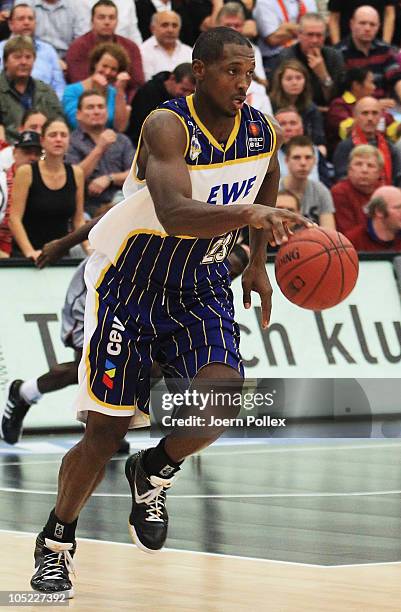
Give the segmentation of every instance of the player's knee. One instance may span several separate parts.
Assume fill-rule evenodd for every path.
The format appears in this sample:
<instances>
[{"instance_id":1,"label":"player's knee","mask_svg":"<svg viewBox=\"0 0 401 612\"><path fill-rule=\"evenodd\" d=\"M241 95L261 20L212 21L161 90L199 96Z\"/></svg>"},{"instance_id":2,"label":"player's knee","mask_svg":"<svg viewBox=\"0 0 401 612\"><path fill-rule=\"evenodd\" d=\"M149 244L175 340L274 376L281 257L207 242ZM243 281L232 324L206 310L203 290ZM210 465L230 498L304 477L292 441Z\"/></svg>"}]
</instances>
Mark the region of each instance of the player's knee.
<instances>
[{"instance_id":1,"label":"player's knee","mask_svg":"<svg viewBox=\"0 0 401 612\"><path fill-rule=\"evenodd\" d=\"M124 437L128 428L129 418L123 417L110 417L97 413L89 412L87 424L83 441L87 449L91 452L107 456L112 455L118 450L121 441Z\"/></svg>"}]
</instances>

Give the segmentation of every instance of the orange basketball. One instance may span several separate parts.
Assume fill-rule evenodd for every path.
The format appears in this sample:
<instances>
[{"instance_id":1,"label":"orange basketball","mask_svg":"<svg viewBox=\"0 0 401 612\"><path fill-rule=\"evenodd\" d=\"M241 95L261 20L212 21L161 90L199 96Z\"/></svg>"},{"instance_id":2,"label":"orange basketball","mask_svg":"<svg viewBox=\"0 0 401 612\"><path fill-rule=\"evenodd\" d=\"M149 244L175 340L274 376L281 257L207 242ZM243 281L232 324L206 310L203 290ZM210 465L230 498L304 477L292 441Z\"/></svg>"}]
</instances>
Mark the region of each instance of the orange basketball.
<instances>
[{"instance_id":1,"label":"orange basketball","mask_svg":"<svg viewBox=\"0 0 401 612\"><path fill-rule=\"evenodd\" d=\"M295 232L288 242L282 245L277 253L275 261L275 273L278 284L283 294L293 303L304 308L312 310L321 310L335 306L347 297L355 286L358 276L359 263L357 254L351 242L343 235L337 231L316 227L309 229L304 229Z\"/></svg>"}]
</instances>

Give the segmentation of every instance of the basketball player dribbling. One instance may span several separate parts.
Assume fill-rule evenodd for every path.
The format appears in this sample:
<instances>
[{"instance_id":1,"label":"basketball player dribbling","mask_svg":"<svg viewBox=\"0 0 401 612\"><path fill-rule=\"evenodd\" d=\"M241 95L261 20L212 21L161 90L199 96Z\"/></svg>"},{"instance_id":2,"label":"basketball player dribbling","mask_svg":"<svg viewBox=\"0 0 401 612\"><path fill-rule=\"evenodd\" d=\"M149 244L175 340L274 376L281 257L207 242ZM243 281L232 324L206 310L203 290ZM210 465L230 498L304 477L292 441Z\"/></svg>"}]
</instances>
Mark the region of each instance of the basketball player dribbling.
<instances>
[{"instance_id":1,"label":"basketball player dribbling","mask_svg":"<svg viewBox=\"0 0 401 612\"><path fill-rule=\"evenodd\" d=\"M149 373L153 359L160 364L165 378L184 379L193 391L203 392L219 380L219 393L233 393L242 387L243 372L226 260L240 228L250 225L250 261L243 275L243 297L245 308L251 306L251 290L261 295L262 327L267 327L271 306L271 288L265 269L266 243L279 244L286 241L293 225L312 226L311 222L296 213L274 209L280 179L276 153L280 145L275 127L264 115L244 103L254 68L254 55L250 42L231 28L216 28L200 35L193 49L193 70L197 83L195 95L166 102L146 119L131 172L124 187L127 196L133 180L146 181L146 186L110 210L91 231L90 240L95 250L86 267L87 298L85 312L85 334L77 403L78 419L87 422L82 440L64 456L60 470L57 502L35 543L35 572L30 585L39 592L61 592L70 598L74 592L69 575L76 546L75 533L79 512L103 476L106 463L115 452L128 429L149 422ZM167 533L166 493L185 458L212 443L223 432L221 428L208 428L200 435L187 436L175 429L155 447L129 456L125 471L133 496L128 528L136 545L149 554L163 548ZM224 406L224 416L237 414L238 407ZM209 413L220 409L207 405Z\"/></svg>"}]
</instances>

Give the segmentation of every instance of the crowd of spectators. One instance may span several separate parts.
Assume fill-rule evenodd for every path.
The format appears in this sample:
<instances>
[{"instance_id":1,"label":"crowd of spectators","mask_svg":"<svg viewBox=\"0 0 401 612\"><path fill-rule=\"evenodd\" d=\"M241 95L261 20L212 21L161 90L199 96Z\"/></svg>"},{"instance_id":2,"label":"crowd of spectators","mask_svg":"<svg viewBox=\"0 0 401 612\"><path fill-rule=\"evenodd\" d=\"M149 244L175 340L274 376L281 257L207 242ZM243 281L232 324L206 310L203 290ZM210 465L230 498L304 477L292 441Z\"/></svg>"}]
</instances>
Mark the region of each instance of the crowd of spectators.
<instances>
[{"instance_id":1,"label":"crowd of spectators","mask_svg":"<svg viewBox=\"0 0 401 612\"><path fill-rule=\"evenodd\" d=\"M274 115L283 132L284 142L278 153L281 172L278 206L300 211L325 228L336 228L349 237L360 251L401 251L401 1L327 0L327 14L319 12L316 0L103 0L0 0L0 257L19 256L37 260L44 244L83 224L84 220L104 213L122 198L122 185L128 175L146 116L165 100L193 94L195 84L191 69L192 46L200 32L218 26L230 27L250 37L255 53L255 73L247 95L247 103L270 115Z\"/></svg>"}]
</instances>

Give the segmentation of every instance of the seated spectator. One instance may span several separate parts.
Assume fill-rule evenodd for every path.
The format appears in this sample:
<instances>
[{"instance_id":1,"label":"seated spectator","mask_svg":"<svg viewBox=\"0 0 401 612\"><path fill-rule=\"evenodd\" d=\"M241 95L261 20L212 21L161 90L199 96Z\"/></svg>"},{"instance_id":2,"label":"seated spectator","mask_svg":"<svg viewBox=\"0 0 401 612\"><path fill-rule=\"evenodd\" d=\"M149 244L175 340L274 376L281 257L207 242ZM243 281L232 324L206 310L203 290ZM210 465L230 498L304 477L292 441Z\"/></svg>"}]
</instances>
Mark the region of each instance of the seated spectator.
<instances>
[{"instance_id":1,"label":"seated spectator","mask_svg":"<svg viewBox=\"0 0 401 612\"><path fill-rule=\"evenodd\" d=\"M392 186L384 186L379 188L372 194L372 198L366 206L367 222L353 229L348 232L348 237L358 251L369 252L401 252L401 190Z\"/></svg>"},{"instance_id":2,"label":"seated spectator","mask_svg":"<svg viewBox=\"0 0 401 612\"><path fill-rule=\"evenodd\" d=\"M100 0L93 5L91 13L91 30L78 38L71 44L66 54L67 70L67 77L70 83L74 83L88 78L90 74L90 64L89 59L91 51L98 45L104 43L111 43L123 47L129 58L129 69L130 79L127 86L127 97L130 102L137 90L145 81L143 71L141 54L138 46L132 40L116 34L119 13L116 4L110 0Z\"/></svg>"},{"instance_id":3,"label":"seated spectator","mask_svg":"<svg viewBox=\"0 0 401 612\"><path fill-rule=\"evenodd\" d=\"M9 226L9 221L11 197L11 193L15 174L17 170L21 165L28 164L39 161L42 150L39 133L31 131L22 131L12 149L12 164L5 170L0 170L0 190L2 199L0 207L0 258L10 257L12 249L12 235Z\"/></svg>"},{"instance_id":4,"label":"seated spectator","mask_svg":"<svg viewBox=\"0 0 401 612\"><path fill-rule=\"evenodd\" d=\"M132 103L132 108L130 116L129 123L126 133L132 141L135 146L137 146L143 122L149 113L165 101L180 97L189 95L195 91L195 80L192 71L192 64L188 63L183 63L176 67L173 72L162 72L156 75L142 87L138 91Z\"/></svg>"},{"instance_id":5,"label":"seated spectator","mask_svg":"<svg viewBox=\"0 0 401 612\"><path fill-rule=\"evenodd\" d=\"M134 150L130 141L127 136L106 128L107 120L106 99L96 91L86 91L80 96L77 114L78 126L71 135L71 140L66 159L69 163L79 164L85 175L85 211L93 217L101 214L113 206L113 201L129 173L134 155Z\"/></svg>"},{"instance_id":6,"label":"seated spectator","mask_svg":"<svg viewBox=\"0 0 401 612\"><path fill-rule=\"evenodd\" d=\"M77 125L78 100L84 91L93 90L98 91L106 97L108 114L107 127L112 127L117 131L123 132L126 128L128 119L128 110L126 96L126 88L130 77L127 71L129 64L128 57L123 48L113 43L105 43L97 46L91 52L89 60L90 64L90 77L81 82L71 84L66 87L63 98L63 107L65 115L71 128L75 129Z\"/></svg>"},{"instance_id":7,"label":"seated spectator","mask_svg":"<svg viewBox=\"0 0 401 612\"><path fill-rule=\"evenodd\" d=\"M136 10L136 6L134 1L127 2L127 0L113 0L118 12L118 21L115 34L128 39L135 43L138 47L143 41L143 40L138 27L138 22ZM86 31L90 31L90 13L96 3L99 7L97 0L83 0L83 4L87 7L88 21ZM117 42L113 40L112 42Z\"/></svg>"},{"instance_id":8,"label":"seated spectator","mask_svg":"<svg viewBox=\"0 0 401 612\"><path fill-rule=\"evenodd\" d=\"M337 92L344 72L344 63L341 53L332 47L325 45L326 33L326 23L324 17L318 13L307 13L299 19L299 28L297 34L298 42L282 50L277 58L277 64L288 59L296 59L303 64L309 75L312 89L312 99L315 104L322 107L326 106Z\"/></svg>"},{"instance_id":9,"label":"seated spectator","mask_svg":"<svg viewBox=\"0 0 401 612\"><path fill-rule=\"evenodd\" d=\"M31 165L23 165L16 172L13 189L9 225L18 249L13 253L36 261L44 244L50 241L61 237L68 233L70 220L74 230L84 224L83 208L84 180L81 168L72 166L63 160L69 144L69 130L63 119L49 119L43 127L41 142L45 158Z\"/></svg>"},{"instance_id":10,"label":"seated spectator","mask_svg":"<svg viewBox=\"0 0 401 612\"><path fill-rule=\"evenodd\" d=\"M188 62L192 62L192 49L179 40L181 24L181 20L178 14L173 11L163 11L153 14L151 22L151 26L152 36L141 45L141 52L144 72L146 81L156 74L162 71L173 71L175 67L181 63Z\"/></svg>"},{"instance_id":11,"label":"seated spectator","mask_svg":"<svg viewBox=\"0 0 401 612\"><path fill-rule=\"evenodd\" d=\"M18 135L18 129L25 111L31 108L35 108L50 117L54 117L62 114L60 103L55 93L50 86L31 77L35 56L35 49L31 39L25 36L15 36L8 41L4 48L4 69L0 75L0 116L5 127L7 140L15 139Z\"/></svg>"},{"instance_id":12,"label":"seated spectator","mask_svg":"<svg viewBox=\"0 0 401 612\"><path fill-rule=\"evenodd\" d=\"M43 126L47 119L45 115L35 109L30 109L25 112L22 118L21 124L18 128L18 135L17 142L19 141L20 133L27 131L32 131L41 134ZM7 171L14 163L14 145L5 143L5 147L0 150L0 171Z\"/></svg>"},{"instance_id":13,"label":"seated spectator","mask_svg":"<svg viewBox=\"0 0 401 612\"><path fill-rule=\"evenodd\" d=\"M329 19L328 21L331 44L335 45L350 35L350 21L356 9L363 5L364 6L368 5L373 7L378 11L380 19L383 25L381 36L386 43L391 44L394 30L395 12L394 8L398 0L347 0L347 3L342 0L329 0L327 6L329 13Z\"/></svg>"},{"instance_id":14,"label":"seated spectator","mask_svg":"<svg viewBox=\"0 0 401 612\"><path fill-rule=\"evenodd\" d=\"M81 0L16 0L15 5L23 4L31 7L35 10L36 18L36 35L42 40L53 46L58 54L59 58L63 59L72 41L85 33L87 22L86 11L82 7Z\"/></svg>"},{"instance_id":15,"label":"seated spectator","mask_svg":"<svg viewBox=\"0 0 401 612\"><path fill-rule=\"evenodd\" d=\"M301 205L299 200L297 196L293 193L287 190L280 190L277 195L276 208L279 208L291 211L299 214Z\"/></svg>"},{"instance_id":16,"label":"seated spectator","mask_svg":"<svg viewBox=\"0 0 401 612\"><path fill-rule=\"evenodd\" d=\"M281 147L278 151L278 159L280 167L280 174L282 178L288 174L288 170L286 162L286 145L292 137L304 135L304 128L301 117L296 108L292 106L288 106L280 109L276 112L275 117L281 127L283 136L283 143ZM320 152L318 147L314 144L315 163L311 171L309 178L315 181L320 181L329 188L333 182L334 170L332 164L328 162L324 155Z\"/></svg>"},{"instance_id":17,"label":"seated spectator","mask_svg":"<svg viewBox=\"0 0 401 612\"><path fill-rule=\"evenodd\" d=\"M48 43L40 39L35 36L35 28L36 24L34 11L31 7L22 4L13 8L10 14L9 25L12 36L21 35L31 37L34 43L36 54L31 77L41 80L49 85L56 93L59 99L62 97L65 85L65 81L56 50ZM0 42L0 69L3 69L3 52L6 41Z\"/></svg>"},{"instance_id":18,"label":"seated spectator","mask_svg":"<svg viewBox=\"0 0 401 612\"><path fill-rule=\"evenodd\" d=\"M335 228L334 211L334 205L330 192L325 186L308 178L315 162L315 158L313 144L309 138L305 136L296 136L287 143L286 158L288 169L288 175L280 180L280 190L284 189L295 194L301 203L301 213L314 221L323 227L330 228Z\"/></svg>"},{"instance_id":19,"label":"seated spectator","mask_svg":"<svg viewBox=\"0 0 401 612\"><path fill-rule=\"evenodd\" d=\"M379 122L381 118L381 110L379 101L372 97L363 97L355 104L354 111L354 124L353 124L350 137L340 142L336 148L333 158L336 177L338 181L346 176L349 157L351 150L356 146L362 144L370 144L378 148L382 154L384 160L384 164L382 174L382 184L393 184L397 185L401 184L401 165L398 151L378 129Z\"/></svg>"},{"instance_id":20,"label":"seated spectator","mask_svg":"<svg viewBox=\"0 0 401 612\"><path fill-rule=\"evenodd\" d=\"M270 96L272 105L274 111L290 105L295 106L302 118L305 134L311 138L312 142L318 146L323 154L326 154L326 142L322 116L317 107L312 101L310 81L308 73L306 69L301 63L294 59L283 61L274 73L273 78Z\"/></svg>"},{"instance_id":21,"label":"seated spectator","mask_svg":"<svg viewBox=\"0 0 401 612\"><path fill-rule=\"evenodd\" d=\"M290 0L257 0L253 13L259 34L259 46L262 53L266 74L270 79L270 73L277 62L277 56L284 47L292 45L296 40L299 27L299 20L306 12L317 12L317 6L315 0L303 0L298 2L294 2Z\"/></svg>"},{"instance_id":22,"label":"seated spectator","mask_svg":"<svg viewBox=\"0 0 401 612\"><path fill-rule=\"evenodd\" d=\"M373 74L376 88L374 94L377 98L397 96L401 100L401 68L397 62L393 48L388 44L377 38L380 22L378 12L373 8L366 5L356 9L350 22L351 35L336 46L343 55L346 69L359 67L369 69Z\"/></svg>"},{"instance_id":23,"label":"seated spectator","mask_svg":"<svg viewBox=\"0 0 401 612\"><path fill-rule=\"evenodd\" d=\"M364 207L374 191L380 184L380 179L384 163L383 158L379 150L371 145L360 145L351 150L349 161L347 177L334 185L331 190L336 212L335 214L336 224L338 231L347 234L348 231L358 225L365 222L366 218L364 211Z\"/></svg>"},{"instance_id":24,"label":"seated spectator","mask_svg":"<svg viewBox=\"0 0 401 612\"><path fill-rule=\"evenodd\" d=\"M372 96L375 90L374 77L373 73L367 68L351 68L346 72L342 86L342 95L331 102L326 116L326 130L327 142L330 144L331 150L334 150L339 141L346 138L349 134L354 121L354 107L356 102L360 99L367 96ZM390 134L398 124L394 120L393 116L386 112L386 109L392 108L396 105L393 99L383 98L379 101L383 116L385 129L390 128ZM386 131L381 129L379 124L380 131Z\"/></svg>"}]
</instances>

